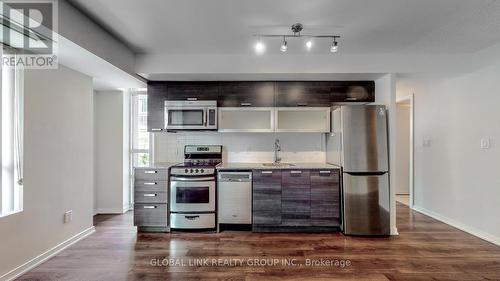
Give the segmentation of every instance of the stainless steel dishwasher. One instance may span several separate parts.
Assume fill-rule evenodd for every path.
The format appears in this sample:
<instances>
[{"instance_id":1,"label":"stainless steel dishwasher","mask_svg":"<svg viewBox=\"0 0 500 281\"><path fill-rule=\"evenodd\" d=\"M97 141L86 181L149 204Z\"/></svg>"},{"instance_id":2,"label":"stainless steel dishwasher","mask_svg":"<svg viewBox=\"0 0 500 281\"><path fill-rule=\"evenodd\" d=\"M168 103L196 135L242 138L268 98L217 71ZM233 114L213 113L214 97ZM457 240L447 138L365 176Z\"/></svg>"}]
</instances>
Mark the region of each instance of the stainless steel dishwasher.
<instances>
[{"instance_id":1,"label":"stainless steel dishwasher","mask_svg":"<svg viewBox=\"0 0 500 281\"><path fill-rule=\"evenodd\" d=\"M218 175L218 224L252 224L252 172L247 171L237 172L228 172L220 171Z\"/></svg>"}]
</instances>

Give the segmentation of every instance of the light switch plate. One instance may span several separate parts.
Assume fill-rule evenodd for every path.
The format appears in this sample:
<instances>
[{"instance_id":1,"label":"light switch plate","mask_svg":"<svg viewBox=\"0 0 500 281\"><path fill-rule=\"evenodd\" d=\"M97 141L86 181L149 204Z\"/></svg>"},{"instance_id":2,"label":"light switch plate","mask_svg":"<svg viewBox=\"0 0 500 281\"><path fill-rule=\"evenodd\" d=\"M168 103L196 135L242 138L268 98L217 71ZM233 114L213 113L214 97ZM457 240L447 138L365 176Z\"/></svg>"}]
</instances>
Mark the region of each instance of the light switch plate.
<instances>
[{"instance_id":1,"label":"light switch plate","mask_svg":"<svg viewBox=\"0 0 500 281\"><path fill-rule=\"evenodd\" d=\"M68 223L72 221L72 210L70 210L64 213L64 223Z\"/></svg>"},{"instance_id":2,"label":"light switch plate","mask_svg":"<svg viewBox=\"0 0 500 281\"><path fill-rule=\"evenodd\" d=\"M480 148L483 149L489 149L490 147L490 139L488 138L482 138L480 142Z\"/></svg>"}]
</instances>

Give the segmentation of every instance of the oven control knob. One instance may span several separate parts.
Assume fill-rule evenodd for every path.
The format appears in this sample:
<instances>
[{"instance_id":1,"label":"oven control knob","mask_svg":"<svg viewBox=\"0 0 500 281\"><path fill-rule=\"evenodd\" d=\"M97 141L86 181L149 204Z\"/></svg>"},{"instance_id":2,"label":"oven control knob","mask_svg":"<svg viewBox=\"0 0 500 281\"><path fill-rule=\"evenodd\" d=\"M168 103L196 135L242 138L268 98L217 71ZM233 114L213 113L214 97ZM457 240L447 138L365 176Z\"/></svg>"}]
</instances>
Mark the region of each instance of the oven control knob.
<instances>
[{"instance_id":1,"label":"oven control knob","mask_svg":"<svg viewBox=\"0 0 500 281\"><path fill-rule=\"evenodd\" d=\"M188 173L190 171L187 169L185 169L185 173Z\"/></svg>"},{"instance_id":2,"label":"oven control knob","mask_svg":"<svg viewBox=\"0 0 500 281\"><path fill-rule=\"evenodd\" d=\"M199 170L197 168L195 171L197 172L195 173L199 173Z\"/></svg>"},{"instance_id":3,"label":"oven control knob","mask_svg":"<svg viewBox=\"0 0 500 281\"><path fill-rule=\"evenodd\" d=\"M190 169L190 173L193 173L193 169Z\"/></svg>"},{"instance_id":4,"label":"oven control knob","mask_svg":"<svg viewBox=\"0 0 500 281\"><path fill-rule=\"evenodd\" d=\"M204 173L204 169L201 169L200 172L203 173Z\"/></svg>"}]
</instances>

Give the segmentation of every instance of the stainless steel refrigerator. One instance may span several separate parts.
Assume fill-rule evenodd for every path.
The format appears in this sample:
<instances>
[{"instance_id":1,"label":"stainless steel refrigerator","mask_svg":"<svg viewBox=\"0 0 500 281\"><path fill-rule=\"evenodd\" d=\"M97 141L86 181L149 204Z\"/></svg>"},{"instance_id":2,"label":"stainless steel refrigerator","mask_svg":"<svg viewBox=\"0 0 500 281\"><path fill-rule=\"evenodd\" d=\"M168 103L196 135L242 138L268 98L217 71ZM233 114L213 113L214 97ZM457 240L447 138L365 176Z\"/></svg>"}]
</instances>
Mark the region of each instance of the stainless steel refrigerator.
<instances>
[{"instance_id":1,"label":"stainless steel refrigerator","mask_svg":"<svg viewBox=\"0 0 500 281\"><path fill-rule=\"evenodd\" d=\"M332 108L332 131L327 138L327 162L342 166L342 196L343 230L346 235L390 235L390 229L389 157L387 121L387 111L384 105L351 105Z\"/></svg>"}]
</instances>

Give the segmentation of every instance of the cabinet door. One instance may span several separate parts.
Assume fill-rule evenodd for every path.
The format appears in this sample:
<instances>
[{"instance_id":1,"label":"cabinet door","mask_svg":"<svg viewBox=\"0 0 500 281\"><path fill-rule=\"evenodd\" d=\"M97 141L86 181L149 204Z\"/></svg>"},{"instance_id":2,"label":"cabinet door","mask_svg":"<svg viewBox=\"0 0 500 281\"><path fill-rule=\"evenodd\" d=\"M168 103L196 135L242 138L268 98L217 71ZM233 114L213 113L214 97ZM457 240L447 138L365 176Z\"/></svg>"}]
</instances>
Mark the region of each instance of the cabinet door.
<instances>
[{"instance_id":1,"label":"cabinet door","mask_svg":"<svg viewBox=\"0 0 500 281\"><path fill-rule=\"evenodd\" d=\"M164 103L167 98L167 92L166 83L162 82L149 82L148 85L148 121L148 132L159 132L164 130Z\"/></svg>"},{"instance_id":2,"label":"cabinet door","mask_svg":"<svg viewBox=\"0 0 500 281\"><path fill-rule=\"evenodd\" d=\"M273 107L223 107L218 109L218 132L274 132L274 118L275 116Z\"/></svg>"},{"instance_id":3,"label":"cabinet door","mask_svg":"<svg viewBox=\"0 0 500 281\"><path fill-rule=\"evenodd\" d=\"M330 120L331 116L330 111L330 107L307 107L301 108L282 107L276 108L275 112L276 132L314 132L325 133L330 132Z\"/></svg>"},{"instance_id":4,"label":"cabinet door","mask_svg":"<svg viewBox=\"0 0 500 281\"><path fill-rule=\"evenodd\" d=\"M311 170L311 226L340 226L340 189L339 170Z\"/></svg>"},{"instance_id":5,"label":"cabinet door","mask_svg":"<svg viewBox=\"0 0 500 281\"><path fill-rule=\"evenodd\" d=\"M299 106L322 107L329 107L331 104L330 100L332 91L332 82L277 82L276 85L277 90L276 99L276 107L294 107Z\"/></svg>"},{"instance_id":6,"label":"cabinet door","mask_svg":"<svg viewBox=\"0 0 500 281\"><path fill-rule=\"evenodd\" d=\"M223 107L238 107L242 106L257 107L274 107L274 82L222 82L220 85L220 93L218 106Z\"/></svg>"},{"instance_id":7,"label":"cabinet door","mask_svg":"<svg viewBox=\"0 0 500 281\"><path fill-rule=\"evenodd\" d=\"M263 226L281 226L281 211L282 207L281 204L282 200L281 179L281 171L275 170L253 170L253 225L256 226L260 225Z\"/></svg>"},{"instance_id":8,"label":"cabinet door","mask_svg":"<svg viewBox=\"0 0 500 281\"><path fill-rule=\"evenodd\" d=\"M170 82L167 86L168 101L169 100L218 100L219 87L217 82Z\"/></svg>"},{"instance_id":9,"label":"cabinet door","mask_svg":"<svg viewBox=\"0 0 500 281\"><path fill-rule=\"evenodd\" d=\"M282 208L281 212L282 220L282 226L310 226L310 216L311 212L310 205L310 174L309 170L284 170L282 173Z\"/></svg>"},{"instance_id":10,"label":"cabinet door","mask_svg":"<svg viewBox=\"0 0 500 281\"><path fill-rule=\"evenodd\" d=\"M333 88L331 96L331 102L375 102L375 81L343 81L341 82L336 82L333 84Z\"/></svg>"}]
</instances>

